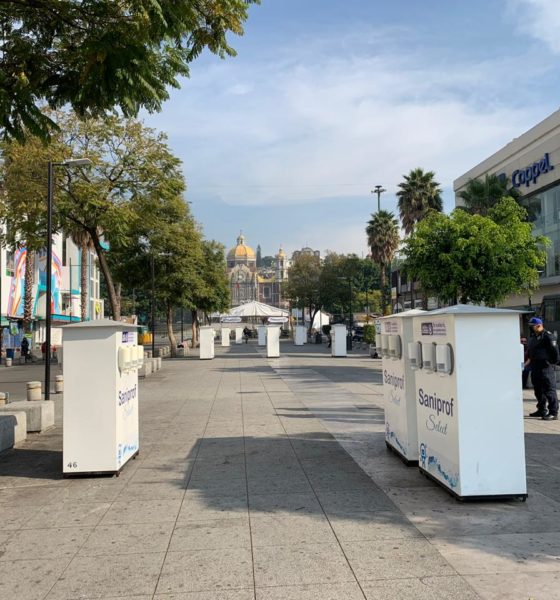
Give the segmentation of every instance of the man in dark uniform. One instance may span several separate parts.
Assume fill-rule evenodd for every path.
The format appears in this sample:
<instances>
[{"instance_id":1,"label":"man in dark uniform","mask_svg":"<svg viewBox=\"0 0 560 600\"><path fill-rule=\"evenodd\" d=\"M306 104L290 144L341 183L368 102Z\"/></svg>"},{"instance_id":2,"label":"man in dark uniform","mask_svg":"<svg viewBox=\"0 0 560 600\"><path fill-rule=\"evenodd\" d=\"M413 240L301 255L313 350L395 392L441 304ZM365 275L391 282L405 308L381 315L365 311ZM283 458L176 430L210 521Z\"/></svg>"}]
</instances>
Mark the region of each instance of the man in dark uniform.
<instances>
[{"instance_id":1,"label":"man in dark uniform","mask_svg":"<svg viewBox=\"0 0 560 600\"><path fill-rule=\"evenodd\" d=\"M537 410L528 416L535 417L540 417L545 420L558 420L558 399L556 389L556 380L554 366L558 361L559 357L558 347L551 333L545 330L541 319L534 317L528 322L532 330L528 345L528 359L525 364L526 368L530 364L532 381L537 402Z\"/></svg>"}]
</instances>

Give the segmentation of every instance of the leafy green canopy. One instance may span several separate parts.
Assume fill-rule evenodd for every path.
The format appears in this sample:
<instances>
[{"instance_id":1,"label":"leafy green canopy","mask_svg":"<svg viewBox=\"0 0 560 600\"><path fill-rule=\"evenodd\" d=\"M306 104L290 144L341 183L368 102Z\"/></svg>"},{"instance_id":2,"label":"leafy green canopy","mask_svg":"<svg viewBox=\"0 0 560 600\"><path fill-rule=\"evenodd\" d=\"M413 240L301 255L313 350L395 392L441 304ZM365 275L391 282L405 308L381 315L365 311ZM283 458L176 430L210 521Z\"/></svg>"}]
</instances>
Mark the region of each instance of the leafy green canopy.
<instances>
[{"instance_id":1,"label":"leafy green canopy","mask_svg":"<svg viewBox=\"0 0 560 600\"><path fill-rule=\"evenodd\" d=\"M0 218L5 225L1 239L11 250L23 244L31 251L41 250L46 247L47 229L47 163L68 157L70 152L59 144L44 145L39 139L30 137L24 145L15 141L1 143L0 149L3 159L0 165L0 179L2 183L3 194L0 201ZM54 174L60 180L62 174L58 172Z\"/></svg>"},{"instance_id":2,"label":"leafy green canopy","mask_svg":"<svg viewBox=\"0 0 560 600\"><path fill-rule=\"evenodd\" d=\"M450 216L434 212L415 226L414 232L404 243L405 270L420 282L425 291L447 302L498 304L511 294L531 291L538 286L538 271L545 263L545 253L542 248L549 243L548 238L532 236L532 225L526 222L526 211L512 198L505 198L488 211L488 217L470 214L463 210L454 210Z\"/></svg>"},{"instance_id":3,"label":"leafy green canopy","mask_svg":"<svg viewBox=\"0 0 560 600\"><path fill-rule=\"evenodd\" d=\"M5 136L23 138L27 131L44 139L49 137L54 122L39 109L46 103L55 109L69 104L79 116L99 116L118 107L126 117L135 116L141 108L157 112L168 97L167 87L179 87L178 77L189 75L189 64L206 48L221 57L236 55L226 38L228 33L242 35L250 4L257 4L258 0L0 0L0 15L2 68L0 72L0 128Z\"/></svg>"},{"instance_id":4,"label":"leafy green canopy","mask_svg":"<svg viewBox=\"0 0 560 600\"><path fill-rule=\"evenodd\" d=\"M373 289L379 287L380 274L378 267L368 259L363 259L353 254L347 255L332 253L327 254L324 261L320 279L320 297L322 306L328 312L338 315L360 312L369 304L370 309L377 313L379 309L379 293Z\"/></svg>"},{"instance_id":5,"label":"leafy green canopy","mask_svg":"<svg viewBox=\"0 0 560 600\"><path fill-rule=\"evenodd\" d=\"M198 286L190 299L190 308L193 310L200 310L207 314L214 312L224 312L229 308L230 302L230 294L226 268L225 249L223 245L213 240L203 240L202 244L203 258L201 265L202 269L200 275L202 281L202 285Z\"/></svg>"},{"instance_id":6,"label":"leafy green canopy","mask_svg":"<svg viewBox=\"0 0 560 600\"><path fill-rule=\"evenodd\" d=\"M109 260L116 280L129 289L134 288L151 291L151 261L154 261L155 293L159 305L188 306L195 292L202 284L200 274L203 257L200 232L198 231L185 203L179 196L175 198L162 198L157 205L149 199L137 198L131 202L130 209L133 216L128 228L128 238L125 243L115 244L109 253Z\"/></svg>"},{"instance_id":7,"label":"leafy green canopy","mask_svg":"<svg viewBox=\"0 0 560 600\"><path fill-rule=\"evenodd\" d=\"M29 135L23 144L13 140L3 142L2 149L5 158L2 170L4 194L0 203L0 216L9 225L4 241L11 246L24 241L31 250L43 249L46 238L47 161L59 161L71 157L88 157L92 163L92 167L55 168L56 182L53 201L54 219L54 230L63 229L75 239L84 237L95 249L107 288L113 316L118 319L120 314L118 295L108 262L105 241L115 248L131 243L130 228L134 225L140 208L146 223L150 223L151 216L163 214L172 206L179 206L173 210L184 210L182 195L186 188L180 161L171 152L167 145L165 136L145 127L135 119L124 119L113 116L97 119L80 120L72 113L60 111L54 116L61 129L47 146L38 138ZM179 218L174 212L169 220L176 222Z\"/></svg>"}]
</instances>

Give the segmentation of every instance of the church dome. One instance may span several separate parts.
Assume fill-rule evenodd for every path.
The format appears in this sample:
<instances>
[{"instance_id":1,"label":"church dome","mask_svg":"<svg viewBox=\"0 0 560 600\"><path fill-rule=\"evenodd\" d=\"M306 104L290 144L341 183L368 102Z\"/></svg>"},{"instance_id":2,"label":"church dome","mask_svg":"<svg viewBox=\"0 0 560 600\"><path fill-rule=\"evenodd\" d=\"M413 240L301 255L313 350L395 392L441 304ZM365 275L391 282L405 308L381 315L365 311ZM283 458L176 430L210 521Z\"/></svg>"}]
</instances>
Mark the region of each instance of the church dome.
<instances>
[{"instance_id":1,"label":"church dome","mask_svg":"<svg viewBox=\"0 0 560 600\"><path fill-rule=\"evenodd\" d=\"M245 244L245 237L241 234L237 239L237 245L229 251L227 256L228 260L256 260L256 255L253 249Z\"/></svg>"}]
</instances>

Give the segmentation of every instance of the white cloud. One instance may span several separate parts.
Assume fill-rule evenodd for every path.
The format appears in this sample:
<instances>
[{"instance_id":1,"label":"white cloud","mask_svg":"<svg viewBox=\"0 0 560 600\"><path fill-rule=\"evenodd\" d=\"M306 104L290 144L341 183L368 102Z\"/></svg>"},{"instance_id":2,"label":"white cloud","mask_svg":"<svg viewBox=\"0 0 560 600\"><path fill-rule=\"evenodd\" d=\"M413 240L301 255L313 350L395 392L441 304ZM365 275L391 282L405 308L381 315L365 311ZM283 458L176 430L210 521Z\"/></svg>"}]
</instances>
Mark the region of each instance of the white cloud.
<instances>
[{"instance_id":1,"label":"white cloud","mask_svg":"<svg viewBox=\"0 0 560 600\"><path fill-rule=\"evenodd\" d=\"M480 63L449 59L429 50L406 52L406 41L394 39L393 45L364 44L344 53L332 47L331 38L292 44L271 58L251 61L243 57L193 68L192 78L159 115L149 120L170 133L172 144L183 159L191 196L217 194L226 203L236 205L279 205L363 194L371 203L370 189L378 182L389 190L383 199L388 203L404 173L418 166L436 171L439 182L449 189L453 180L547 115L548 107L529 103L522 108L524 90L503 75L514 70L538 78L547 68L542 62L535 73L534 57L499 58ZM353 31L339 36L338 43L347 47L352 39L376 39L373 32Z\"/></svg>"},{"instance_id":2,"label":"white cloud","mask_svg":"<svg viewBox=\"0 0 560 600\"><path fill-rule=\"evenodd\" d=\"M509 7L510 11L517 23L517 27L520 32L527 34L547 45L551 51L556 54L560 54L560 39L558 32L560 29L560 2L557 0L509 0Z\"/></svg>"},{"instance_id":3,"label":"white cloud","mask_svg":"<svg viewBox=\"0 0 560 600\"><path fill-rule=\"evenodd\" d=\"M225 90L227 95L228 94L239 96L246 95L252 92L254 88L250 85L247 85L242 83L238 83Z\"/></svg>"}]
</instances>

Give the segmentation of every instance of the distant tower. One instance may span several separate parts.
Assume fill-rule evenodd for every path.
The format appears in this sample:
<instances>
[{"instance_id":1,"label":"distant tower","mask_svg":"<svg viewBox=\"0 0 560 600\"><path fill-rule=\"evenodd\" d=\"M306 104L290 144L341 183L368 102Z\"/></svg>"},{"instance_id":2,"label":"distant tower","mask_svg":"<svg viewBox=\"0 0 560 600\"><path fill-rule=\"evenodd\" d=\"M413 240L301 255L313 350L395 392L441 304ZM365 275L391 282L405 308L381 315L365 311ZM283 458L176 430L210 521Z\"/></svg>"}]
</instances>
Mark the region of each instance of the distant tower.
<instances>
[{"instance_id":1,"label":"distant tower","mask_svg":"<svg viewBox=\"0 0 560 600\"><path fill-rule=\"evenodd\" d=\"M287 263L285 251L283 249L281 245L279 251L276 257L276 277L279 282L284 281L287 277Z\"/></svg>"},{"instance_id":2,"label":"distant tower","mask_svg":"<svg viewBox=\"0 0 560 600\"><path fill-rule=\"evenodd\" d=\"M262 256L260 243L257 247L256 254L256 264L257 268L260 268L262 265Z\"/></svg>"}]
</instances>

